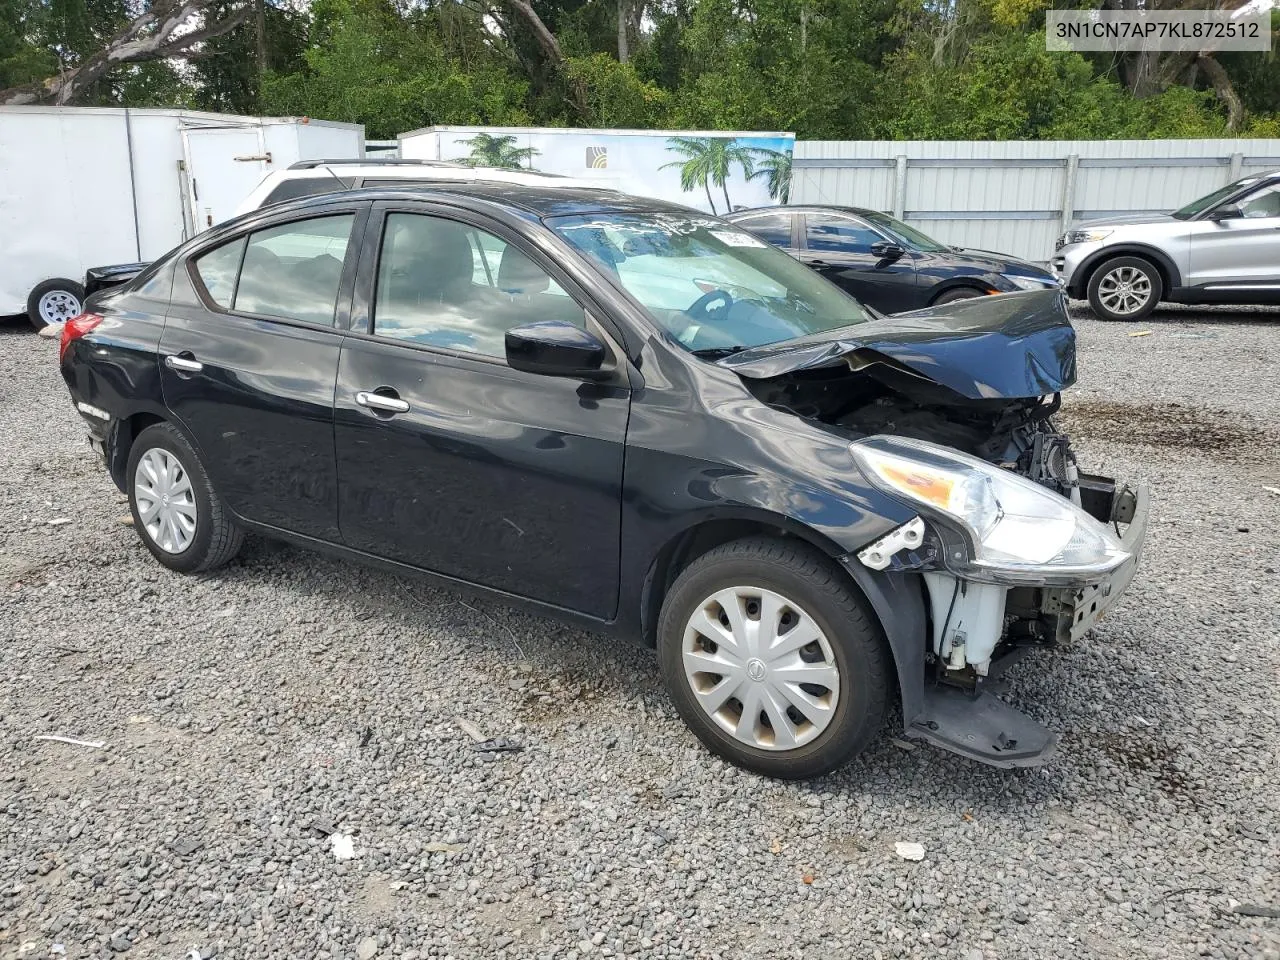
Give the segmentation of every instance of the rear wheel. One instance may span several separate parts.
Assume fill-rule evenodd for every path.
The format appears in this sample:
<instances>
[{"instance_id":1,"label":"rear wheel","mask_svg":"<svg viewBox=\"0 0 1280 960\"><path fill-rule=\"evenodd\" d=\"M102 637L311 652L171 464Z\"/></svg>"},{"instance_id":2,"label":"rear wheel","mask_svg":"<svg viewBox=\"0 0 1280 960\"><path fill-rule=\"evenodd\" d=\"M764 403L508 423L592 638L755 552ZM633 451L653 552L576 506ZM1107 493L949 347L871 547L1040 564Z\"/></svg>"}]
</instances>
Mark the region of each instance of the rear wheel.
<instances>
[{"instance_id":1,"label":"rear wheel","mask_svg":"<svg viewBox=\"0 0 1280 960\"><path fill-rule=\"evenodd\" d=\"M195 573L217 568L233 558L242 545L242 535L214 493L205 469L190 446L178 431L169 423L157 423L143 430L135 440L130 451L127 472L130 505L135 528L150 552L164 566L182 573Z\"/></svg>"},{"instance_id":2,"label":"rear wheel","mask_svg":"<svg viewBox=\"0 0 1280 960\"><path fill-rule=\"evenodd\" d=\"M1154 310L1163 295L1163 282L1158 269L1149 261L1139 257L1124 256L1111 259L1098 266L1090 276L1087 293L1091 307L1099 319L1114 321L1132 321L1144 318Z\"/></svg>"},{"instance_id":3,"label":"rear wheel","mask_svg":"<svg viewBox=\"0 0 1280 960\"><path fill-rule=\"evenodd\" d=\"M29 321L38 330L53 324L61 324L82 312L85 294L83 286L75 281L63 278L54 278L37 285L30 293L27 303L27 313Z\"/></svg>"},{"instance_id":4,"label":"rear wheel","mask_svg":"<svg viewBox=\"0 0 1280 960\"><path fill-rule=\"evenodd\" d=\"M957 287L946 291L941 294L933 301L933 305L937 306L963 300L972 299L984 296L982 292L974 288L968 287Z\"/></svg>"},{"instance_id":5,"label":"rear wheel","mask_svg":"<svg viewBox=\"0 0 1280 960\"><path fill-rule=\"evenodd\" d=\"M708 748L736 765L767 775L790 779L812 777L834 770L865 748L883 722L889 673L883 637L848 578L818 551L806 545L785 540L749 539L724 545L700 557L680 575L665 600L659 623L659 652L665 683L683 719Z\"/></svg>"}]
</instances>

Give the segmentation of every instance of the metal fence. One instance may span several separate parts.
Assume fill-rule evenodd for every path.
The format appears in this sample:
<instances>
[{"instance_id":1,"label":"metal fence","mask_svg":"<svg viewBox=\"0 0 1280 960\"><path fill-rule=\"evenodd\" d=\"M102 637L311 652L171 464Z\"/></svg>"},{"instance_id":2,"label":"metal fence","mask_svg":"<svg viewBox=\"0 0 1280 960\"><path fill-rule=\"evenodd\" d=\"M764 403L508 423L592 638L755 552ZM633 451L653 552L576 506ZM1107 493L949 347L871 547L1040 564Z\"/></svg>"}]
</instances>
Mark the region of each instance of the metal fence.
<instances>
[{"instance_id":1,"label":"metal fence","mask_svg":"<svg viewBox=\"0 0 1280 960\"><path fill-rule=\"evenodd\" d=\"M891 213L946 243L995 250L1043 262L1051 256L1055 239L1073 222L1117 215L1168 212L1245 174L1280 168L1280 140L1220 140L986 142L966 141L796 141L790 202L863 206Z\"/></svg>"}]
</instances>

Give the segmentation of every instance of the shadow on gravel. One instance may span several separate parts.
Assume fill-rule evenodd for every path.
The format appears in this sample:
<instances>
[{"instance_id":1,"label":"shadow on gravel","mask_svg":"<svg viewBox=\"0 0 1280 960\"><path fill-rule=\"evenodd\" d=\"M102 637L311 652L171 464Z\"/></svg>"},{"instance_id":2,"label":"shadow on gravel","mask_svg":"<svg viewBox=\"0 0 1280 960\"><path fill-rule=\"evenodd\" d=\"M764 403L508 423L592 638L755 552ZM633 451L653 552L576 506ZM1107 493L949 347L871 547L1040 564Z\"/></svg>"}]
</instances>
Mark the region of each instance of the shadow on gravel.
<instances>
[{"instance_id":1,"label":"shadow on gravel","mask_svg":"<svg viewBox=\"0 0 1280 960\"><path fill-rule=\"evenodd\" d=\"M1200 305L1162 304L1147 317L1137 321L1110 321L1106 323L1120 329L1145 329L1144 324L1151 324L1159 328L1168 323L1204 325L1225 325L1256 324L1268 327L1280 325L1280 306ZM1070 301L1069 314L1072 319L1097 319L1086 301Z\"/></svg>"},{"instance_id":2,"label":"shadow on gravel","mask_svg":"<svg viewBox=\"0 0 1280 960\"><path fill-rule=\"evenodd\" d=\"M36 332L25 315L11 315L7 316L0 316L0 336L19 335L26 335L37 336Z\"/></svg>"},{"instance_id":3,"label":"shadow on gravel","mask_svg":"<svg viewBox=\"0 0 1280 960\"><path fill-rule=\"evenodd\" d=\"M1151 404L1131 404L1123 402L1099 400L1070 401L1063 405L1061 416L1076 436L1126 445L1174 448L1184 452L1229 459L1267 459L1280 443L1280 435L1261 426L1246 416L1236 412L1185 406L1174 402Z\"/></svg>"}]
</instances>

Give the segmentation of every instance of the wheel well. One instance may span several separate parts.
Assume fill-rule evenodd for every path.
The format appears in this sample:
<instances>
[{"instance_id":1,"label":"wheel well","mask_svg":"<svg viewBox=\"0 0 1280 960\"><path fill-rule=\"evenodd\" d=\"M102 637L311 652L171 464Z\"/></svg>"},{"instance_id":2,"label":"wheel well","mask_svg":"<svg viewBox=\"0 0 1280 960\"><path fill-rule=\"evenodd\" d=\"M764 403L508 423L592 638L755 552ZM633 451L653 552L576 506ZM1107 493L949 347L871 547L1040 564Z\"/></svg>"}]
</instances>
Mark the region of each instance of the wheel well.
<instances>
[{"instance_id":1,"label":"wheel well","mask_svg":"<svg viewBox=\"0 0 1280 960\"><path fill-rule=\"evenodd\" d=\"M1078 291L1086 298L1093 275L1106 263L1117 258L1128 257L1143 260L1154 267L1160 276L1165 295L1176 286L1171 265L1153 251L1143 248L1120 248L1113 250L1109 248L1101 251L1092 258L1085 262Z\"/></svg>"},{"instance_id":2,"label":"wheel well","mask_svg":"<svg viewBox=\"0 0 1280 960\"><path fill-rule=\"evenodd\" d=\"M163 417L149 412L140 412L119 421L114 432L114 438L111 444L109 470L113 480L119 489L126 491L126 479L125 474L132 445L137 436L148 427L165 421Z\"/></svg>"},{"instance_id":3,"label":"wheel well","mask_svg":"<svg viewBox=\"0 0 1280 960\"><path fill-rule=\"evenodd\" d=\"M657 623L666 594L681 572L701 556L721 545L755 536L762 536L812 542L779 525L753 519L721 519L704 522L682 533L663 546L650 568L643 587L641 598L641 627L644 644L656 648L657 640Z\"/></svg>"},{"instance_id":4,"label":"wheel well","mask_svg":"<svg viewBox=\"0 0 1280 960\"><path fill-rule=\"evenodd\" d=\"M964 288L973 289L985 295L991 287L983 285L981 281L976 278L965 277L947 281L939 285L940 289L935 290L931 295L929 302L931 306L936 304L937 300L944 295L957 289Z\"/></svg>"}]
</instances>

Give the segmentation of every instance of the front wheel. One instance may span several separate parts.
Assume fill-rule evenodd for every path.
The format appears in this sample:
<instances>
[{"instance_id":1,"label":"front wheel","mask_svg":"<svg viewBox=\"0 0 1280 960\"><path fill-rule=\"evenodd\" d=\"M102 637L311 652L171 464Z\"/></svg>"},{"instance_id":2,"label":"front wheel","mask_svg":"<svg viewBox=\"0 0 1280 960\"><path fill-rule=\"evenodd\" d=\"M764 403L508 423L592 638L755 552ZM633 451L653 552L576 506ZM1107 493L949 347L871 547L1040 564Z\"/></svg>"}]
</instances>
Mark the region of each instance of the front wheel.
<instances>
[{"instance_id":1,"label":"front wheel","mask_svg":"<svg viewBox=\"0 0 1280 960\"><path fill-rule=\"evenodd\" d=\"M1154 310L1163 295L1163 283L1160 273L1152 263L1139 257L1124 256L1111 259L1101 264L1090 276L1087 292L1089 302L1098 319L1113 321L1132 321L1144 318Z\"/></svg>"},{"instance_id":2,"label":"front wheel","mask_svg":"<svg viewBox=\"0 0 1280 960\"><path fill-rule=\"evenodd\" d=\"M157 423L141 431L131 447L126 475L129 481L129 500L135 528L147 548L162 565L181 573L196 573L220 567L234 557L242 545L242 534L220 502L200 461L181 433L168 423Z\"/></svg>"},{"instance_id":3,"label":"front wheel","mask_svg":"<svg viewBox=\"0 0 1280 960\"><path fill-rule=\"evenodd\" d=\"M888 692L889 672L884 638L849 579L817 550L795 541L750 538L721 546L700 557L679 576L664 602L659 624L659 654L665 683L681 716L706 747L738 766L769 776L790 779L814 777L835 769L863 750L882 724Z\"/></svg>"},{"instance_id":4,"label":"front wheel","mask_svg":"<svg viewBox=\"0 0 1280 960\"><path fill-rule=\"evenodd\" d=\"M978 298L985 295L983 292L971 287L955 287L940 294L933 302L933 306L939 306L959 301Z\"/></svg>"}]
</instances>

